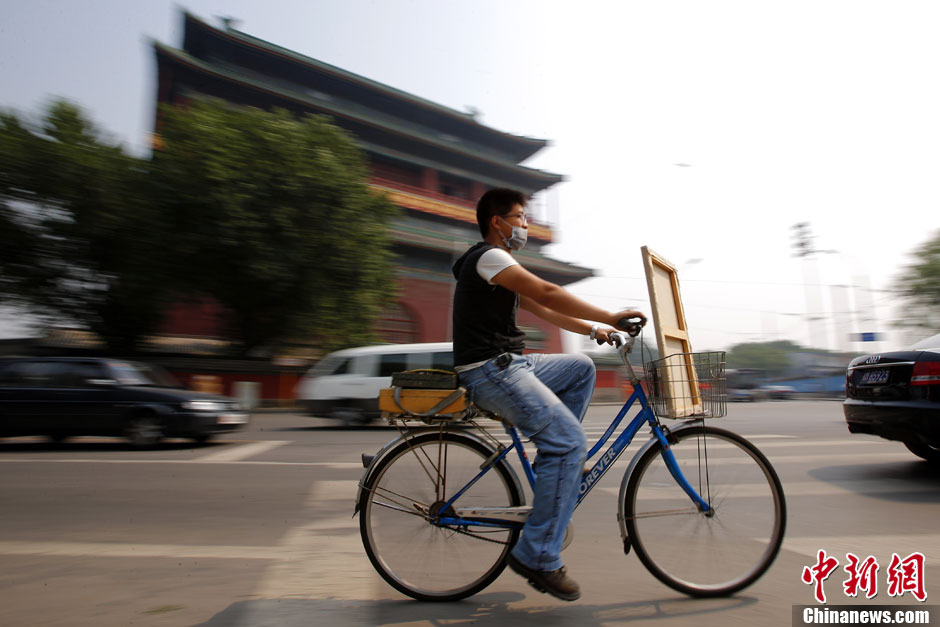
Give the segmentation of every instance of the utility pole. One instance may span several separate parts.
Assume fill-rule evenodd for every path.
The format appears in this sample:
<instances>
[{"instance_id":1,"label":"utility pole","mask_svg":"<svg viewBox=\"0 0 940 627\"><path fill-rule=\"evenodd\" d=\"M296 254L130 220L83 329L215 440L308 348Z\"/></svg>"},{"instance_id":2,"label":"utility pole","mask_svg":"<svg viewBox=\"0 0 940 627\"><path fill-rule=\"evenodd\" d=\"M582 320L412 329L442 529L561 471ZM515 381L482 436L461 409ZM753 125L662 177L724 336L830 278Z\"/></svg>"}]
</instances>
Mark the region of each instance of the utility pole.
<instances>
[{"instance_id":1,"label":"utility pole","mask_svg":"<svg viewBox=\"0 0 940 627\"><path fill-rule=\"evenodd\" d=\"M827 348L826 333L819 287L818 271L815 261L815 256L820 253L833 253L833 250L821 250L816 248L809 222L799 222L792 226L795 252L794 256L803 258L804 289L805 288L807 315L811 347L823 349Z\"/></svg>"}]
</instances>

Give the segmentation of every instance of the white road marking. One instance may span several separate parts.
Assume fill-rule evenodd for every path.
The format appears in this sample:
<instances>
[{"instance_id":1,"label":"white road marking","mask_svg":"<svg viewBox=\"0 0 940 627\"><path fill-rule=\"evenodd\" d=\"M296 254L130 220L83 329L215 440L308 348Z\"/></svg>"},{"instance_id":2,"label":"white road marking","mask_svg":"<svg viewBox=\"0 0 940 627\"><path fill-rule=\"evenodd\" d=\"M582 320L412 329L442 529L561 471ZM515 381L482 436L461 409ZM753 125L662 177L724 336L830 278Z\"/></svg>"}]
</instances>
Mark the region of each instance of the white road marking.
<instances>
[{"instance_id":1,"label":"white road marking","mask_svg":"<svg viewBox=\"0 0 940 627\"><path fill-rule=\"evenodd\" d=\"M237 446L228 446L221 450L196 458L191 461L202 463L213 463L239 461L252 457L291 443L290 441L280 441L272 440L254 442Z\"/></svg>"},{"instance_id":2,"label":"white road marking","mask_svg":"<svg viewBox=\"0 0 940 627\"><path fill-rule=\"evenodd\" d=\"M190 459L156 459L152 460L144 459L89 459L85 458L67 459L38 459L16 458L0 458L0 464L5 463L39 464L48 463L110 464L191 464L195 463L232 464L246 464L276 466L303 466L329 468L342 470L355 469L363 469L361 462L288 462L266 461L237 460L225 461L214 461L210 462Z\"/></svg>"},{"instance_id":3,"label":"white road marking","mask_svg":"<svg viewBox=\"0 0 940 627\"><path fill-rule=\"evenodd\" d=\"M886 569L893 553L897 553L902 559L915 552L923 553L929 559L940 554L940 535L936 534L875 534L869 535L794 537L789 535L785 537L782 549L816 559L818 551L822 549L842 562L846 552L850 552L863 560L870 555L875 557Z\"/></svg>"},{"instance_id":4,"label":"white road marking","mask_svg":"<svg viewBox=\"0 0 940 627\"><path fill-rule=\"evenodd\" d=\"M55 463L108 464L223 464L232 463L277 466L300 466L328 468L341 470L362 469L361 462L292 462L249 460L241 458L263 452L256 448L252 451L238 450L232 452L232 457L227 459L220 456L213 458L204 457L195 459L105 459L84 458L66 459L42 459L7 457L0 458L0 463L17 463L32 464ZM789 463L805 464L814 463L838 464L848 462L862 463L857 452L840 454L821 452L815 455L786 455L768 452L767 456L774 465ZM917 458L903 449L892 452L866 453L863 458L865 463L880 461L905 461L918 462ZM716 465L750 463L748 458L724 459L719 454L710 457L710 463ZM640 449L631 447L623 452L623 457L619 463L623 463L631 458ZM525 447L525 451L530 461L534 461L537 451L531 447ZM595 456L588 460L587 464L593 464L607 448L602 448ZM518 460L515 452L509 452L507 459ZM710 447L710 450L725 448L724 444ZM266 451L275 447L265 447ZM512 461L514 467L519 463Z\"/></svg>"},{"instance_id":5,"label":"white road marking","mask_svg":"<svg viewBox=\"0 0 940 627\"><path fill-rule=\"evenodd\" d=\"M85 557L125 557L235 559L258 559L270 561L258 585L256 595L262 598L324 598L347 599L378 598L380 579L367 558L358 533L359 520L351 515L358 484L357 480L314 481L304 503L311 522L293 528L284 535L276 546L208 546L91 542L38 542L0 541L0 555L23 555ZM328 512L344 511L343 515L320 518L317 510ZM245 624L257 624L249 619Z\"/></svg>"},{"instance_id":6,"label":"white road marking","mask_svg":"<svg viewBox=\"0 0 940 627\"><path fill-rule=\"evenodd\" d=\"M811 440L805 439L798 442L791 441L781 442L768 442L759 444L759 449L772 448L797 447L801 448L810 447L836 447L849 446L870 445L874 444L879 445L887 444L887 440L880 439L876 440L860 439L824 440ZM759 439L760 436L743 436L748 440L752 440Z\"/></svg>"},{"instance_id":7,"label":"white road marking","mask_svg":"<svg viewBox=\"0 0 940 627\"><path fill-rule=\"evenodd\" d=\"M255 591L259 598L344 599L380 598L385 586L365 556L358 530L359 520L351 516L352 503L357 489L356 480L315 481L306 495L304 506L308 511L310 522L293 528L282 537L276 546L210 546L93 542L0 541L0 555L75 557L240 559L270 561ZM931 556L940 555L940 534L884 534L817 536L794 536L788 533L781 549L813 560L820 549L842 561L846 552L851 552L863 559L871 554L885 566L894 552L903 558L916 551ZM788 496L835 495L846 493L888 489L882 482L861 480L830 484L810 481L784 484ZM905 490L929 492L936 489L931 486L905 485ZM319 511L333 513L349 507L349 514L335 515L317 519ZM598 487L600 491L616 495L620 491L615 487Z\"/></svg>"},{"instance_id":8,"label":"white road marking","mask_svg":"<svg viewBox=\"0 0 940 627\"><path fill-rule=\"evenodd\" d=\"M887 442L880 439L796 440L790 436L766 435L744 436L748 439L787 439L783 441L764 441L759 443L758 448L765 452L774 464L797 463L802 464L823 462L829 464L836 464L857 459L858 447L875 445L887 450L865 454L865 461L916 460L912 455L898 446L886 449ZM185 464L189 463L212 464L238 463L277 466L304 466L344 470L362 469L361 461L295 462L257 460L249 459L292 442L273 440L234 444L199 457L188 459L43 458L21 457L16 455L0 457L0 463L73 463L96 464ZM621 463L631 458L647 440L644 436L639 442L635 441L625 452ZM816 454L785 455L780 452L791 447L800 451L815 450ZM711 461L716 464L733 463L743 463L747 460L723 460L718 453ZM524 448L529 459L534 460L537 452L530 442L526 442ZM709 450L718 451L733 448L731 444L712 444ZM612 444L612 440L587 462L591 464ZM499 440L508 445L511 441L504 435ZM508 459L516 459L516 453L510 452ZM825 452L820 449L828 449L833 452Z\"/></svg>"},{"instance_id":9,"label":"white road marking","mask_svg":"<svg viewBox=\"0 0 940 627\"><path fill-rule=\"evenodd\" d=\"M860 458L858 452L842 454L792 455L781 455L777 454L767 455L770 461L775 465L786 463L797 463L801 464L812 463L826 463L826 465L843 464L847 462L857 465L866 464L877 461L892 461L890 460L917 462L918 458L905 451L873 453L865 453L864 458Z\"/></svg>"},{"instance_id":10,"label":"white road marking","mask_svg":"<svg viewBox=\"0 0 940 627\"><path fill-rule=\"evenodd\" d=\"M254 546L229 546L221 545L209 546L96 542L66 542L0 541L0 555L31 555L85 557L137 557L182 558L251 559L278 559L280 547Z\"/></svg>"},{"instance_id":11,"label":"white road marking","mask_svg":"<svg viewBox=\"0 0 940 627\"><path fill-rule=\"evenodd\" d=\"M759 439L790 439L804 437L802 436L794 435L772 434L765 434L745 435L741 434L748 440Z\"/></svg>"},{"instance_id":12,"label":"white road marking","mask_svg":"<svg viewBox=\"0 0 940 627\"><path fill-rule=\"evenodd\" d=\"M900 491L907 493L936 493L940 487L929 485L921 485L905 483L901 485L887 483L881 480L860 480L858 481L842 481L838 483L828 483L815 481L801 482L783 482L784 495L788 499L796 497L819 496L831 496L851 494L858 495L867 495L887 492L896 493ZM744 498L763 495L767 493L765 486L756 484L742 484L729 491L735 496L739 496ZM598 487L597 490L619 497L619 487L607 486L609 487ZM661 499L669 499L674 498L676 494L670 495L666 494L657 497ZM658 498L651 494L648 498ZM680 490L677 484L676 491Z\"/></svg>"},{"instance_id":13,"label":"white road marking","mask_svg":"<svg viewBox=\"0 0 940 627\"><path fill-rule=\"evenodd\" d=\"M321 598L348 599L379 598L378 591L369 592L379 585L379 577L366 556L359 533L359 518L351 516L358 482L354 480L332 481L317 481L311 487L306 499L306 505L310 511L311 522L294 528L284 535L279 544L278 559L268 567L259 584L256 594L264 598ZM344 502L342 509L349 511L347 515L319 518L317 510L336 511L338 501Z\"/></svg>"}]
</instances>

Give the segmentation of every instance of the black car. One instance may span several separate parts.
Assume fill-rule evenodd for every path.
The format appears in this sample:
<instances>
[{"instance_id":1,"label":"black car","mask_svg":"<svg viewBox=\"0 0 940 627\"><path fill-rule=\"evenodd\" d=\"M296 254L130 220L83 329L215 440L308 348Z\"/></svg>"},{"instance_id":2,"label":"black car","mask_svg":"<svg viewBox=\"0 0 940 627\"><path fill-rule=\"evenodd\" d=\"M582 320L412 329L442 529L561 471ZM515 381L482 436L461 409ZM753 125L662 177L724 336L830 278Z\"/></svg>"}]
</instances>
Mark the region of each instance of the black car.
<instances>
[{"instance_id":1,"label":"black car","mask_svg":"<svg viewBox=\"0 0 940 627\"><path fill-rule=\"evenodd\" d=\"M843 405L845 418L850 432L871 434L903 442L911 452L931 462L940 462L940 335L936 335L914 346L911 350L867 355L856 358L849 365L846 377L846 399Z\"/></svg>"},{"instance_id":2,"label":"black car","mask_svg":"<svg viewBox=\"0 0 940 627\"><path fill-rule=\"evenodd\" d=\"M240 410L233 399L182 388L170 375L158 367L136 362L102 358L19 358L0 360L0 436L45 435L57 441L77 435L125 436L136 447L154 446L165 437L182 437L205 443L215 434L239 429L248 422L248 414Z\"/></svg>"}]
</instances>

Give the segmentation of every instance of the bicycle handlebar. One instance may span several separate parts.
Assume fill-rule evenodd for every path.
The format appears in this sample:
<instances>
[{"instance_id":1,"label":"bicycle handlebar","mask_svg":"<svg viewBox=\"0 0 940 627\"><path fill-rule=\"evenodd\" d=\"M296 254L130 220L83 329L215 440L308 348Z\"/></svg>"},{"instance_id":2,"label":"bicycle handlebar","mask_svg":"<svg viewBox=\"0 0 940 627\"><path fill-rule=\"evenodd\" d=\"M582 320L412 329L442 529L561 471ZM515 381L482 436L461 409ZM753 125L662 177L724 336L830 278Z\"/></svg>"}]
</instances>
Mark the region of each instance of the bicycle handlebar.
<instances>
[{"instance_id":1,"label":"bicycle handlebar","mask_svg":"<svg viewBox=\"0 0 940 627\"><path fill-rule=\"evenodd\" d=\"M626 317L619 320L616 326L621 329L625 330L630 337L636 337L640 332L646 321L646 319L641 317L632 317L628 318Z\"/></svg>"},{"instance_id":2,"label":"bicycle handlebar","mask_svg":"<svg viewBox=\"0 0 940 627\"><path fill-rule=\"evenodd\" d=\"M625 354L630 353L636 341L636 336L628 335L618 331L610 334L611 341L621 355L621 356L625 358Z\"/></svg>"}]
</instances>

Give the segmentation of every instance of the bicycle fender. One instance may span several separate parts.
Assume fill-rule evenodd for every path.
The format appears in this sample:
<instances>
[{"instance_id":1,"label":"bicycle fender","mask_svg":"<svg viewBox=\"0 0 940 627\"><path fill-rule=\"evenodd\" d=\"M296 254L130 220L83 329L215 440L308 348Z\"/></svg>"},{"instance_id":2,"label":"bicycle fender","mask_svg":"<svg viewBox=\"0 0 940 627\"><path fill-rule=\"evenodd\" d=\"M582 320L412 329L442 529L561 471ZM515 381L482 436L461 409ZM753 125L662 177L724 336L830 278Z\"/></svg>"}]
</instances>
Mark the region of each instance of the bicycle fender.
<instances>
[{"instance_id":1,"label":"bicycle fender","mask_svg":"<svg viewBox=\"0 0 940 627\"><path fill-rule=\"evenodd\" d=\"M654 435L647 441L633 457L628 467L623 476L619 493L618 504L618 514L617 518L624 544L624 552L629 554L630 546L630 539L626 528L624 506L628 484L639 460L650 448L661 443ZM691 428L700 428L700 423L697 421L682 424L675 428L670 428L669 431L674 434L680 433L685 430Z\"/></svg>"},{"instance_id":2,"label":"bicycle fender","mask_svg":"<svg viewBox=\"0 0 940 627\"><path fill-rule=\"evenodd\" d=\"M401 435L391 440L375 454L370 464L364 471L358 484L353 517L357 515L360 509L363 496L366 492L365 488L379 464L388 454L391 450L408 438L415 437L430 432L437 433L438 429L432 428L411 430L407 435ZM525 493L517 474L504 458L500 463L506 465L509 474L522 499L522 504L525 505ZM488 448L492 449L491 445L486 441L470 432L454 431L458 436L470 439Z\"/></svg>"},{"instance_id":3,"label":"bicycle fender","mask_svg":"<svg viewBox=\"0 0 940 627\"><path fill-rule=\"evenodd\" d=\"M379 460L383 458L392 447L396 445L404 439L405 435L400 435L385 444L377 453L372 456L372 460L364 470L358 483L358 487L356 495L353 517L359 512L362 495L364 491L364 487L371 476L374 468Z\"/></svg>"}]
</instances>

